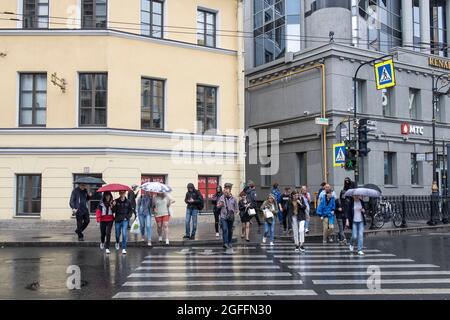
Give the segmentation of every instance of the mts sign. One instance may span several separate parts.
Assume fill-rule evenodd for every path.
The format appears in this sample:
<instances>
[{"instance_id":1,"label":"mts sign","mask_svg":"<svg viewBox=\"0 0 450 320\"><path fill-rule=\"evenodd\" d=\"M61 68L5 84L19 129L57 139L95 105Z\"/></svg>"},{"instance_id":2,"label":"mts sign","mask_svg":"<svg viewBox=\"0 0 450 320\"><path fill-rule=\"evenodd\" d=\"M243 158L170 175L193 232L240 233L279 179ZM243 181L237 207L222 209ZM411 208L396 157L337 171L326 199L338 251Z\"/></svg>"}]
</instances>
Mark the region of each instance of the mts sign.
<instances>
[{"instance_id":1,"label":"mts sign","mask_svg":"<svg viewBox=\"0 0 450 320\"><path fill-rule=\"evenodd\" d=\"M412 134L417 135L423 135L424 133L424 128L423 126L419 126L411 125L408 123L402 123L401 126L401 134L406 135Z\"/></svg>"}]
</instances>

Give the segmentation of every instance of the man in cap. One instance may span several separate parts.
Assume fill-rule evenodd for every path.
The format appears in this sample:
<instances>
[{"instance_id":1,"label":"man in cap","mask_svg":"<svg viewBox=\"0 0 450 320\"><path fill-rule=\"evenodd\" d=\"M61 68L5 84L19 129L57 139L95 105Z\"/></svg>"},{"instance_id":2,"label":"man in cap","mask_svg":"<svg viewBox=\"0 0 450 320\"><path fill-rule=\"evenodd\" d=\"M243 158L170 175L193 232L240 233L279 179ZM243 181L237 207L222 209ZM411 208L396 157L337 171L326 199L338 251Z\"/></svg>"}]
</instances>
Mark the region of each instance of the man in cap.
<instances>
[{"instance_id":1,"label":"man in cap","mask_svg":"<svg viewBox=\"0 0 450 320\"><path fill-rule=\"evenodd\" d=\"M231 194L232 184L230 183L225 183L224 188L224 194L218 199L217 207L221 209L220 214L220 220L221 222L224 246L225 249L232 249L232 239L234 219L235 215L239 213L238 200Z\"/></svg>"}]
</instances>

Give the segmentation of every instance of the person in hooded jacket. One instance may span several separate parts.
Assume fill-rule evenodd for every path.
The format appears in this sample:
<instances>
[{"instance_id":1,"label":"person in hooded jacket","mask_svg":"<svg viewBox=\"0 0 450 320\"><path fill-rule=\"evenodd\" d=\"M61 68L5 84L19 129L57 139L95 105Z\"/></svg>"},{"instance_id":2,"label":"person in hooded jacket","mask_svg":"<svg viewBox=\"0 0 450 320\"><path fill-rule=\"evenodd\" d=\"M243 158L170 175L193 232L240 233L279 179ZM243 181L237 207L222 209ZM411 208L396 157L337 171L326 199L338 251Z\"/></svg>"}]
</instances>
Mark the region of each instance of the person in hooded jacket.
<instances>
[{"instance_id":1,"label":"person in hooded jacket","mask_svg":"<svg viewBox=\"0 0 450 320\"><path fill-rule=\"evenodd\" d=\"M351 197L345 197L345 193L350 189L354 188L354 184L348 176L344 180L344 186L340 193L339 199L336 199L336 211L335 211L337 223L339 228L338 239L340 244L347 244L347 242L344 231L346 221L346 217L348 214L348 210L350 209L350 205Z\"/></svg>"},{"instance_id":2,"label":"person in hooded jacket","mask_svg":"<svg viewBox=\"0 0 450 320\"><path fill-rule=\"evenodd\" d=\"M100 245L100 249L103 250L105 249L106 254L110 254L110 245L111 233L112 227L114 223L114 216L112 208L114 203L113 198L111 192L104 192L102 198L101 202L96 210L96 219L100 226L100 231L101 235L100 237L101 241Z\"/></svg>"},{"instance_id":3,"label":"person in hooded jacket","mask_svg":"<svg viewBox=\"0 0 450 320\"><path fill-rule=\"evenodd\" d=\"M216 238L220 238L219 231L220 213L221 209L217 207L217 205L218 201L223 194L222 188L219 184L216 189L216 192L212 198L213 212L214 213L215 225Z\"/></svg>"},{"instance_id":4,"label":"person in hooded jacket","mask_svg":"<svg viewBox=\"0 0 450 320\"><path fill-rule=\"evenodd\" d=\"M334 221L335 217L334 213L335 209L335 198L332 193L331 189L327 190L319 204L317 211L317 215L321 217L322 221L323 231L323 242L325 245L328 241L332 242L332 235L334 227Z\"/></svg>"},{"instance_id":5,"label":"person in hooded jacket","mask_svg":"<svg viewBox=\"0 0 450 320\"><path fill-rule=\"evenodd\" d=\"M203 203L203 198L201 194L195 187L193 183L189 183L187 186L187 192L185 198L185 202L187 205L186 212L185 229L186 233L183 239L188 239L195 240L195 236L197 228L197 221L198 213ZM192 221L192 233L190 233L191 219Z\"/></svg>"},{"instance_id":6,"label":"person in hooded jacket","mask_svg":"<svg viewBox=\"0 0 450 320\"><path fill-rule=\"evenodd\" d=\"M115 229L116 243L115 247L118 251L120 248L120 237L122 234L122 254L126 254L128 225L133 213L133 208L131 203L126 196L126 191L120 191L119 193L120 197L115 200L113 206L113 212L115 215Z\"/></svg>"}]
</instances>

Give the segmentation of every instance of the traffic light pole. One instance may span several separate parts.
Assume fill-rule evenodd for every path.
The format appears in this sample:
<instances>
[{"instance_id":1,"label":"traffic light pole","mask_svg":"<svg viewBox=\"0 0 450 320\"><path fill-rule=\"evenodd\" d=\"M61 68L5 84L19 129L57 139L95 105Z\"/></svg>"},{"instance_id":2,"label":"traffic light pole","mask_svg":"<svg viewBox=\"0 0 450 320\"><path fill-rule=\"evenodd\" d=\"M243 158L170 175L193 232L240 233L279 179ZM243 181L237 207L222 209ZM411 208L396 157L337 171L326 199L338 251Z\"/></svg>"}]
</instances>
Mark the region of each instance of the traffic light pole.
<instances>
[{"instance_id":1,"label":"traffic light pole","mask_svg":"<svg viewBox=\"0 0 450 320\"><path fill-rule=\"evenodd\" d=\"M393 58L393 54L388 54L390 55L385 55L381 57L370 60L363 63L357 68L353 77L353 112L354 110L353 117L353 127L355 146L357 142L358 133L357 112L357 80L358 82L357 76L360 69L365 65L370 64L379 60L382 60L389 57ZM359 177L360 171L359 173L360 164L359 166L360 161L358 160L356 163L354 173L355 186L357 187L359 182Z\"/></svg>"}]
</instances>

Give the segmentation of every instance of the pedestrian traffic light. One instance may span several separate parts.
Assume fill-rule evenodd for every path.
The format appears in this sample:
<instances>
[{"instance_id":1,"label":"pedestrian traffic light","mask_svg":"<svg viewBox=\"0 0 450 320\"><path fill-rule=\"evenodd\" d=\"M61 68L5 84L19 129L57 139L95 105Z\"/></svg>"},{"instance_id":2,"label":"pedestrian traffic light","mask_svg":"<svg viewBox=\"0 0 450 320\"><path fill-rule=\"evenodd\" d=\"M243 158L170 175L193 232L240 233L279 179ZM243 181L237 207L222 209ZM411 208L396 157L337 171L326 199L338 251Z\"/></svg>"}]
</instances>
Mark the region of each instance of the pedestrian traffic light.
<instances>
[{"instance_id":1,"label":"pedestrian traffic light","mask_svg":"<svg viewBox=\"0 0 450 320\"><path fill-rule=\"evenodd\" d=\"M373 125L373 122L368 119L360 119L359 124L358 131L359 157L363 157L367 156L371 149L367 147L369 141L368 138L368 133L376 129Z\"/></svg>"},{"instance_id":2,"label":"pedestrian traffic light","mask_svg":"<svg viewBox=\"0 0 450 320\"><path fill-rule=\"evenodd\" d=\"M347 141L345 142L347 150L347 154L345 164L345 170L355 170L355 169L357 162L357 151L355 145L355 141Z\"/></svg>"}]
</instances>

